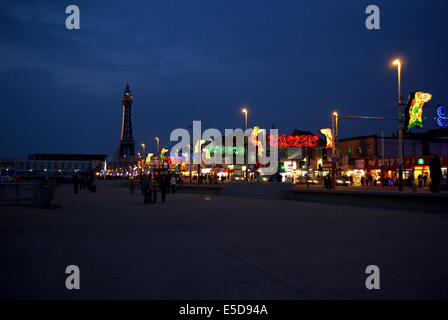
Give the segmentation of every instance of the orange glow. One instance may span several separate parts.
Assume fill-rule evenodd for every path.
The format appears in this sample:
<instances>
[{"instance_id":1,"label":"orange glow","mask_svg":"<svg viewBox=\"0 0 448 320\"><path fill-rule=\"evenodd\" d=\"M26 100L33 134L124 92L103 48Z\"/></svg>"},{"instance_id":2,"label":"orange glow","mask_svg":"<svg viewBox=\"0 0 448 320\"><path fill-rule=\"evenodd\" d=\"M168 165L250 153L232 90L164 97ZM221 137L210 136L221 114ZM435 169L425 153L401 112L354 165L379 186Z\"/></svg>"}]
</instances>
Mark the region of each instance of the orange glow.
<instances>
[{"instance_id":1,"label":"orange glow","mask_svg":"<svg viewBox=\"0 0 448 320\"><path fill-rule=\"evenodd\" d=\"M324 129L321 129L320 131L326 138L326 144L327 142L326 148L333 148L333 141L332 130L328 128Z\"/></svg>"}]
</instances>

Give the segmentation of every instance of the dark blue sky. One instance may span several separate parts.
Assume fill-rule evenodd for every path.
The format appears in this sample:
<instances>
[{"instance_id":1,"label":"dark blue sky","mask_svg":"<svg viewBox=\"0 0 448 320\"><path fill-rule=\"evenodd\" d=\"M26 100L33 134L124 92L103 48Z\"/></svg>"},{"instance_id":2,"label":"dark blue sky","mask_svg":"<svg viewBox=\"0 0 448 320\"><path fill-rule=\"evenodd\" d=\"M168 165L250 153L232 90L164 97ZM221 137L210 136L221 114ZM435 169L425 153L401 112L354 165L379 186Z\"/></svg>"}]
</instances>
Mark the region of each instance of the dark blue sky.
<instances>
[{"instance_id":1,"label":"dark blue sky","mask_svg":"<svg viewBox=\"0 0 448 320\"><path fill-rule=\"evenodd\" d=\"M408 0L246 1L216 0L190 1L35 1L3 0L0 5L0 25L1 47L0 55L1 121L1 157L22 157L35 152L107 153L111 155L118 146L121 122L121 97L128 78L134 98L133 110L135 142L155 146L154 137L159 136L166 142L172 129L190 126L193 120L203 120L203 127L223 129L243 127L242 104L249 105L249 124L269 128L274 124L285 134L297 129L316 131L331 124L330 111L337 109L343 115L361 115L396 116L396 72L390 63L396 56L403 59L403 96L407 97L410 91L422 90L433 94L433 100L425 109L426 129L434 128L435 103L448 104L447 59L448 2L444 0ZM343 137L376 133L385 125L386 134L392 134L397 123L343 120L339 131ZM368 31L365 27L365 8L371 3L381 8L381 31ZM81 13L81 30L65 29L65 7L71 4L79 5Z\"/></svg>"}]
</instances>

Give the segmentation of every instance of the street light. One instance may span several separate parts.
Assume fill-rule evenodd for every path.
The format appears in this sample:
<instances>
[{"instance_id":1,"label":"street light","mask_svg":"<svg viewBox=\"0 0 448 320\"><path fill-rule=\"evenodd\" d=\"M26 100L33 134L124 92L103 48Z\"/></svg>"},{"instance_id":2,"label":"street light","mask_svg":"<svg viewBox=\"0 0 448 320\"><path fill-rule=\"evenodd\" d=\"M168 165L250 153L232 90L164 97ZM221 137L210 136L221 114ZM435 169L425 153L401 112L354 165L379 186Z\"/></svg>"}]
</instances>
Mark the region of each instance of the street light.
<instances>
[{"instance_id":1,"label":"street light","mask_svg":"<svg viewBox=\"0 0 448 320\"><path fill-rule=\"evenodd\" d=\"M145 144L143 143L141 144L143 151L143 155L145 155Z\"/></svg>"},{"instance_id":2,"label":"street light","mask_svg":"<svg viewBox=\"0 0 448 320\"><path fill-rule=\"evenodd\" d=\"M332 142L333 146L332 159L332 177L331 181L332 183L330 188L335 189L336 172L337 166L337 150L336 143L337 145L338 125L338 112L334 111L332 114Z\"/></svg>"},{"instance_id":3,"label":"street light","mask_svg":"<svg viewBox=\"0 0 448 320\"><path fill-rule=\"evenodd\" d=\"M157 154L159 154L160 150L159 152L160 139L157 137L155 137L155 139L157 142Z\"/></svg>"},{"instance_id":4,"label":"street light","mask_svg":"<svg viewBox=\"0 0 448 320\"><path fill-rule=\"evenodd\" d=\"M243 108L242 111L243 114L244 112L245 116L245 128L247 131L247 122L248 112L247 108Z\"/></svg>"},{"instance_id":5,"label":"street light","mask_svg":"<svg viewBox=\"0 0 448 320\"><path fill-rule=\"evenodd\" d=\"M403 171L403 145L402 138L403 140L402 125L403 121L402 116L402 108L401 85L401 67L402 65L400 59L395 59L392 64L397 66L398 76L398 122L399 126L398 135L398 140L399 162L399 191L403 191L403 179L402 175Z\"/></svg>"},{"instance_id":6,"label":"street light","mask_svg":"<svg viewBox=\"0 0 448 320\"><path fill-rule=\"evenodd\" d=\"M245 144L245 163L246 167L245 171L245 180L247 183L248 179L248 157L247 148L248 150L246 143ZM241 112L245 114L245 129L247 132L247 122L248 112L247 108L243 108ZM243 141L246 141L246 137L244 137L245 140Z\"/></svg>"}]
</instances>

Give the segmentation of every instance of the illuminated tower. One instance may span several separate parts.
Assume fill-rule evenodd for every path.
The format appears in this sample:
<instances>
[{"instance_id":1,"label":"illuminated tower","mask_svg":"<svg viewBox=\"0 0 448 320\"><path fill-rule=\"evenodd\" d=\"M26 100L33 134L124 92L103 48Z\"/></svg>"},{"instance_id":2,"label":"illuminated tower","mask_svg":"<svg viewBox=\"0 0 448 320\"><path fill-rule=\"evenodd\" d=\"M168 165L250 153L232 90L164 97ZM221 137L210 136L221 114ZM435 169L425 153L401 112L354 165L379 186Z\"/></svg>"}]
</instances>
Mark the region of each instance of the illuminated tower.
<instances>
[{"instance_id":1,"label":"illuminated tower","mask_svg":"<svg viewBox=\"0 0 448 320\"><path fill-rule=\"evenodd\" d=\"M122 124L120 144L120 158L130 160L135 157L135 142L133 137L132 122L132 110L131 108L133 99L131 94L130 89L128 82L126 82L126 86L124 94L122 98L123 110Z\"/></svg>"}]
</instances>

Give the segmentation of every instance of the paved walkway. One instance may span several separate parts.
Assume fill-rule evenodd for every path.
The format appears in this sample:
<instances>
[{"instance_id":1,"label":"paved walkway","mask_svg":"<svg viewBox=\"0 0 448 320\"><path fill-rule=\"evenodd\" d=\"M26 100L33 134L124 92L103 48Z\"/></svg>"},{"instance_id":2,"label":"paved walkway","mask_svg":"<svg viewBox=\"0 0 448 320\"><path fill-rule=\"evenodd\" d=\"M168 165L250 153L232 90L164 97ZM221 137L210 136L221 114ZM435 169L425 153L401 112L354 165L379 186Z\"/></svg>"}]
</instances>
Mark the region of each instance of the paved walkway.
<instances>
[{"instance_id":1,"label":"paved walkway","mask_svg":"<svg viewBox=\"0 0 448 320\"><path fill-rule=\"evenodd\" d=\"M444 215L333 206L292 201L248 199L194 194L169 194L166 204L144 205L140 195L129 196L129 190L118 186L100 187L97 194L83 192L77 195L72 194L70 186L65 186L58 190L57 199L63 204L61 209L41 210L24 207L0 207L0 298L88 299L92 298L201 299L309 299L360 298L367 299L448 298L448 217ZM364 285L366 267L372 264L379 265L381 272L381 290L368 292ZM65 267L71 263L81 268L81 291L65 290Z\"/></svg>"}]
</instances>

